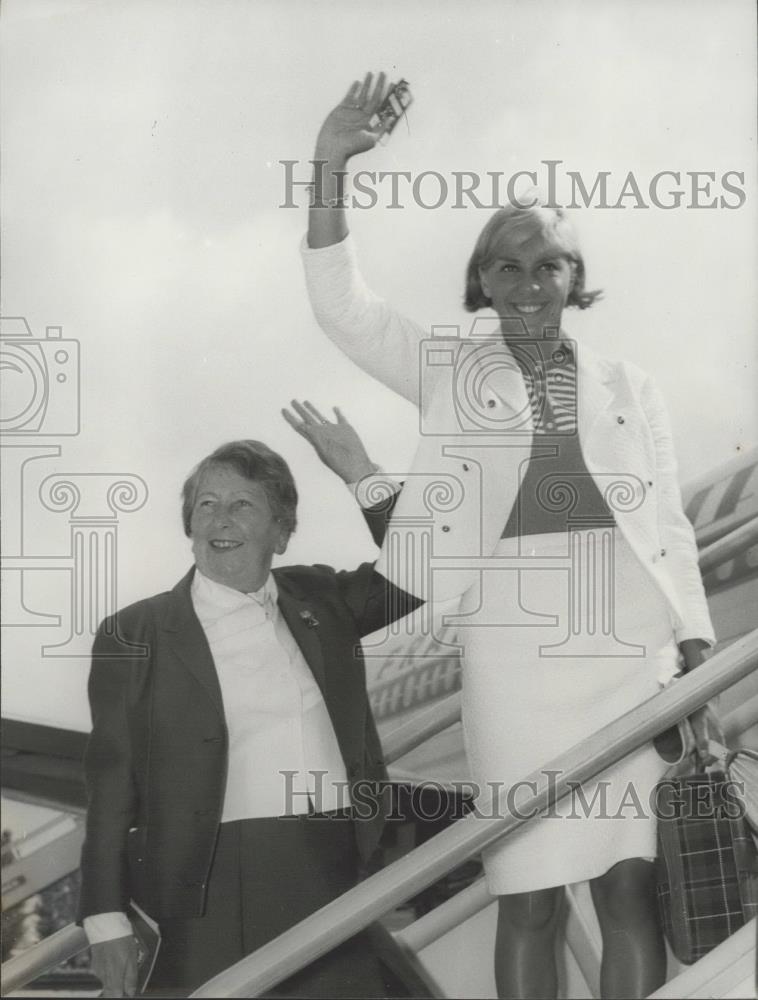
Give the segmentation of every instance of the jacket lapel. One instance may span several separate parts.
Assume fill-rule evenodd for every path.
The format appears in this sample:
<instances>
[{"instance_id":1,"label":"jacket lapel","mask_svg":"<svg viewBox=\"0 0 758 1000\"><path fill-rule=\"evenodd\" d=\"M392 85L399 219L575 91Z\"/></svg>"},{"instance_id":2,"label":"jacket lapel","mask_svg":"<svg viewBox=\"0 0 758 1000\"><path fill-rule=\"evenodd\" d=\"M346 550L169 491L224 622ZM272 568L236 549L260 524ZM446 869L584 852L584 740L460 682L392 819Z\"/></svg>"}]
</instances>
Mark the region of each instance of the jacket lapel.
<instances>
[{"instance_id":1,"label":"jacket lapel","mask_svg":"<svg viewBox=\"0 0 758 1000\"><path fill-rule=\"evenodd\" d=\"M207 639L194 610L191 597L191 584L194 574L194 566L188 573L171 591L164 619L160 624L168 650L181 660L189 672L204 689L223 719L224 717L223 701L217 674Z\"/></svg>"},{"instance_id":2,"label":"jacket lapel","mask_svg":"<svg viewBox=\"0 0 758 1000\"><path fill-rule=\"evenodd\" d=\"M487 419L490 415L486 409L488 392L493 392L511 412L506 414L504 423L502 414L493 413L497 421L491 428L494 432L512 430L531 432L532 420L527 392L520 366L498 328L489 341L478 343L476 338L484 334L486 327L479 325L475 333L465 343L469 353L460 355L463 365L459 364L458 379L463 395L470 398L469 405L473 402L478 413L485 421L478 429L489 427Z\"/></svg>"},{"instance_id":3,"label":"jacket lapel","mask_svg":"<svg viewBox=\"0 0 758 1000\"><path fill-rule=\"evenodd\" d=\"M586 462L588 453L591 449L591 434L598 418L610 405L614 398L614 384L617 377L614 368L583 345L577 345L577 418L579 435Z\"/></svg>"},{"instance_id":4,"label":"jacket lapel","mask_svg":"<svg viewBox=\"0 0 758 1000\"><path fill-rule=\"evenodd\" d=\"M320 688L346 765L355 760L363 745L365 720L365 714L356 710L356 705L365 700L364 673L352 659L347 660L343 654L335 654L330 658L328 676L325 667L325 645L327 651L330 631L334 627L327 609L322 607L287 578L286 571L273 570L279 593L279 608ZM355 643L360 642L356 632Z\"/></svg>"},{"instance_id":5,"label":"jacket lapel","mask_svg":"<svg viewBox=\"0 0 758 1000\"><path fill-rule=\"evenodd\" d=\"M586 446L597 418L609 407L614 398L614 385L617 379L615 367L583 345L575 345L577 360L577 424L582 444ZM519 368L508 347L504 344L489 348L489 353L475 359L474 363L479 370L480 383L493 391L515 413L523 415L522 419L516 426L523 431L531 430L532 423L527 391Z\"/></svg>"},{"instance_id":6,"label":"jacket lapel","mask_svg":"<svg viewBox=\"0 0 758 1000\"><path fill-rule=\"evenodd\" d=\"M284 574L274 570L279 597L278 602L279 608L292 634L316 680L324 696L326 679L323 656L319 631L324 625L319 621L319 612L312 599L291 584Z\"/></svg>"}]
</instances>

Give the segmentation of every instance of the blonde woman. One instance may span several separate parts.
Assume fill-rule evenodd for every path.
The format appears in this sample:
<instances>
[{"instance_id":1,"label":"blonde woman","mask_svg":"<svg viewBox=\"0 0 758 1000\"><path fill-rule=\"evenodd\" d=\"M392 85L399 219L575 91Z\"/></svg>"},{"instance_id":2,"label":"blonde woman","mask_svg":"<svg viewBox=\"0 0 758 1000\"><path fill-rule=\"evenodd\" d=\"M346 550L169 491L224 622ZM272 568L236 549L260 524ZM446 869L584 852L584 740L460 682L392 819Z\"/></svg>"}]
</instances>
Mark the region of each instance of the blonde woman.
<instances>
[{"instance_id":1,"label":"blonde woman","mask_svg":"<svg viewBox=\"0 0 758 1000\"><path fill-rule=\"evenodd\" d=\"M322 329L357 365L422 408L423 433L411 475L395 507L398 519L426 510L424 492L432 473L446 478L461 495L432 525L433 555L456 557L464 568L439 574L433 597L462 596L464 648L463 725L472 777L483 787L497 780L507 787L654 694L681 668L695 668L715 640L699 573L693 532L682 510L666 409L651 379L631 363L602 359L569 340L562 326L564 309L591 307L598 295L585 287L585 265L574 230L562 211L538 206L502 208L484 225L466 272L465 305L472 312L489 307L497 314L496 337L484 352L475 343L457 350L454 362L418 369L427 332L368 290L359 272L342 196L348 160L375 145L379 131L371 124L385 94L385 77L368 74L327 117L318 136L314 159L321 162L303 255L311 304ZM585 786L585 802L602 801L602 809L585 815L574 805L530 823L483 854L487 883L500 902L494 967L500 997L556 996L555 933L564 884L589 879L603 937L602 994L617 997L645 997L665 980L665 952L657 919L652 878L656 833L653 811L624 808L630 794L644 806L665 766L648 744ZM570 536L579 590L588 593L590 567L598 570L598 538L612 547L613 633L587 654L577 646L558 649L571 608L566 569L478 574L465 568L465 556L521 556L566 563ZM399 572L385 551L378 566L391 577ZM473 406L481 424L466 433ZM471 400L465 397L465 371L471 376ZM698 725L699 746L705 748L705 726ZM492 431L483 447L481 429Z\"/></svg>"}]
</instances>

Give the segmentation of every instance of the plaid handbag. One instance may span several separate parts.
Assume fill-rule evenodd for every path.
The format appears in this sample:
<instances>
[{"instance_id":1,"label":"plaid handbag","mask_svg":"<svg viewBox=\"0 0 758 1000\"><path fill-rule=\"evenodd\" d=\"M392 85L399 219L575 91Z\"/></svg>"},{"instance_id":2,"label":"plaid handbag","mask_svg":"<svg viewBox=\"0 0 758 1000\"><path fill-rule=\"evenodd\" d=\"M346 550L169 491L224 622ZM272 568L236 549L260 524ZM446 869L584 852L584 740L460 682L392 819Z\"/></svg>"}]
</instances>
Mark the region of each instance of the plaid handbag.
<instances>
[{"instance_id":1,"label":"plaid handbag","mask_svg":"<svg viewBox=\"0 0 758 1000\"><path fill-rule=\"evenodd\" d=\"M731 770L721 771L701 771L680 777L664 778L657 786L658 842L657 873L657 895L664 931L675 956L684 964L692 964L758 914L758 852L745 817L745 799L756 791L746 789L743 775L736 777ZM738 751L727 758L728 762L745 755L755 763L758 757L754 751Z\"/></svg>"}]
</instances>

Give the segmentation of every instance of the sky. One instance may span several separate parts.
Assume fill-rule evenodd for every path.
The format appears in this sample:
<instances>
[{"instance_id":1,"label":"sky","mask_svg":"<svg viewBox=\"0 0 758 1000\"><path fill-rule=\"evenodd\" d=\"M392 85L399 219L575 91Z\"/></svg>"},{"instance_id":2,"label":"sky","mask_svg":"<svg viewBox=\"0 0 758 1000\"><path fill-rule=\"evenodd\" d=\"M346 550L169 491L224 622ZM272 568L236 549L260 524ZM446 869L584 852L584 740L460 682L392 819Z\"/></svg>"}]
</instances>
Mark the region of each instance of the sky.
<instances>
[{"instance_id":1,"label":"sky","mask_svg":"<svg viewBox=\"0 0 758 1000\"><path fill-rule=\"evenodd\" d=\"M410 81L414 103L388 143L352 162L364 170L487 174L535 170L544 186L547 160L557 161L558 197L568 198L569 172L580 173L589 188L599 171L608 171L609 202L615 202L630 171L643 196L574 211L591 287L604 289L604 299L590 310L565 314L567 333L605 355L630 359L655 376L670 407L683 484L756 443L756 204L755 10L750 0L501 0L367 3L344 0L4 0L2 14L2 316L26 318L38 344L52 325L79 344L80 369L56 396L37 436L3 435L5 553L38 557L40 569L24 572L24 601L34 612L61 616L60 626L5 629L5 714L87 729L86 657L42 656L41 647L66 640L71 614L69 514L44 508L38 491L49 475L77 475L90 491L121 475L145 484L145 502L119 515L116 554L117 601L120 606L172 586L192 563L179 520L178 490L190 467L220 443L238 437L261 438L288 458L301 490L300 527L284 560L352 566L374 552L351 497L278 414L292 397L341 407L361 432L373 459L392 473L408 469L419 431L416 412L345 360L319 330L310 313L298 253L306 220L302 188L287 209L283 160L296 160L296 178L306 180L318 125L354 79L381 69ZM461 305L463 271L487 209L416 205L407 193L399 210L382 194L375 208L350 212L365 278L375 290L424 325L470 326ZM650 179L665 170L680 174L679 186L666 174L660 191L682 188L679 207L659 208L649 198ZM36 442L60 449L28 463L22 479L18 457ZM60 434L77 396L82 410L79 434ZM93 518L104 503L102 491L91 501ZM692 195L692 173L706 189L703 193ZM433 176L421 199L434 200Z\"/></svg>"}]
</instances>

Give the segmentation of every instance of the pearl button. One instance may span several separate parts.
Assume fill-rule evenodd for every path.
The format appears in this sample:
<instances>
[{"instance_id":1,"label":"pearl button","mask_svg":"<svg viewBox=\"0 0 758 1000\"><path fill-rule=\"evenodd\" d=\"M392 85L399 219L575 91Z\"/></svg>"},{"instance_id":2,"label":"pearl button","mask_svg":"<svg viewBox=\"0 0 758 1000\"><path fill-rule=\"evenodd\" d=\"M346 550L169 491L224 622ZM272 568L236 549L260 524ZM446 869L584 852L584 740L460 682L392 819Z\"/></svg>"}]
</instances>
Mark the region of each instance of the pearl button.
<instances>
[{"instance_id":1,"label":"pearl button","mask_svg":"<svg viewBox=\"0 0 758 1000\"><path fill-rule=\"evenodd\" d=\"M493 408L497 405L494 399L488 399L486 404L488 408Z\"/></svg>"},{"instance_id":2,"label":"pearl button","mask_svg":"<svg viewBox=\"0 0 758 1000\"><path fill-rule=\"evenodd\" d=\"M448 525L443 525L441 530L446 533L450 531L450 526Z\"/></svg>"}]
</instances>

